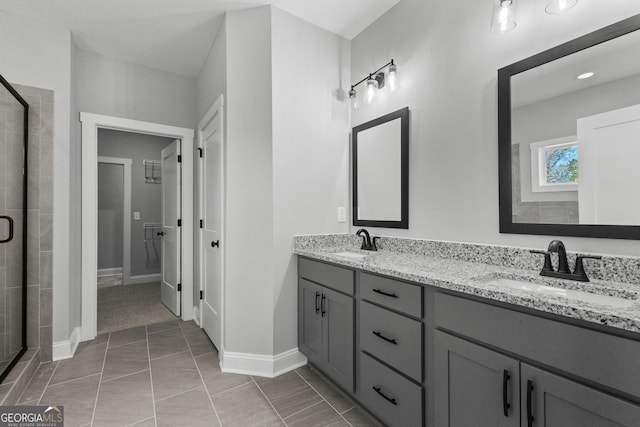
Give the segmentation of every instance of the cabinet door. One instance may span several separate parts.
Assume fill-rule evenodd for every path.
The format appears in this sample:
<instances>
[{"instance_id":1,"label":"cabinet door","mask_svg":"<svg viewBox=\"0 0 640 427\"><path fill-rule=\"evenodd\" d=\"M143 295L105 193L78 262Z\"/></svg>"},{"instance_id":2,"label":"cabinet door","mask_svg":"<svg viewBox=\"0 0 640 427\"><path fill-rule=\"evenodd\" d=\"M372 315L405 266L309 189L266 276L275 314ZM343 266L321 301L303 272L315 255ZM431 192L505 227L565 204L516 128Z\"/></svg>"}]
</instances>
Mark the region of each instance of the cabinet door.
<instances>
[{"instance_id":1,"label":"cabinet door","mask_svg":"<svg viewBox=\"0 0 640 427\"><path fill-rule=\"evenodd\" d=\"M324 328L323 332L324 344L324 372L339 385L349 392L354 392L354 298L323 288L321 305L324 313Z\"/></svg>"},{"instance_id":2,"label":"cabinet door","mask_svg":"<svg viewBox=\"0 0 640 427\"><path fill-rule=\"evenodd\" d=\"M298 328L298 344L301 352L306 355L311 362L320 366L323 355L322 346L322 339L323 319L320 308L322 291L322 287L313 283L303 279L299 279Z\"/></svg>"},{"instance_id":3,"label":"cabinet door","mask_svg":"<svg viewBox=\"0 0 640 427\"><path fill-rule=\"evenodd\" d=\"M441 332L435 331L435 372L434 377L435 425L450 427L476 427L481 426L514 427L520 426L520 416L518 395L519 379L519 362L501 354Z\"/></svg>"},{"instance_id":4,"label":"cabinet door","mask_svg":"<svg viewBox=\"0 0 640 427\"><path fill-rule=\"evenodd\" d=\"M599 391L522 363L521 372L522 426L527 427L638 427L640 423L640 407Z\"/></svg>"}]
</instances>

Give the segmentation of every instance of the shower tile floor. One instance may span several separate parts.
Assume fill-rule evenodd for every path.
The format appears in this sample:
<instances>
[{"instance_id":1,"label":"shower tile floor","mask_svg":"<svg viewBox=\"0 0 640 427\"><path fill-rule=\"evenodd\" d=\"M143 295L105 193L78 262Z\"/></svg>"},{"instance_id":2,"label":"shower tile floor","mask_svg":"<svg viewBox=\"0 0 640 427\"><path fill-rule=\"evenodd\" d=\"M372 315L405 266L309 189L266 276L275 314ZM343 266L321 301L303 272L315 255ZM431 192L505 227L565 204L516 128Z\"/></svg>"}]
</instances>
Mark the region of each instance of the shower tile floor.
<instances>
[{"instance_id":1,"label":"shower tile floor","mask_svg":"<svg viewBox=\"0 0 640 427\"><path fill-rule=\"evenodd\" d=\"M94 341L80 343L74 358L40 365L19 400L21 405L64 405L65 426L332 426L380 426L371 417L311 368L306 366L272 379L243 375L222 373L219 369L217 351L203 331L193 322L174 320L100 335Z\"/></svg>"}]
</instances>

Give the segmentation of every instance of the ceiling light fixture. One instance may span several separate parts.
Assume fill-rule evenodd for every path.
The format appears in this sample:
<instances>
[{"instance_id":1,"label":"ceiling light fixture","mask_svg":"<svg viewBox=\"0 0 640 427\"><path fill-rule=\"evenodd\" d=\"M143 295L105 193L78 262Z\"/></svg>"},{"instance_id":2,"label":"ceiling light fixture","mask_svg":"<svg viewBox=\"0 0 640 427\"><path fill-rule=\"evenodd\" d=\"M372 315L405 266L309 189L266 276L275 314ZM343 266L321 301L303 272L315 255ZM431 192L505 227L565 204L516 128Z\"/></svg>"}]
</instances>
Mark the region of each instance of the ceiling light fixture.
<instances>
[{"instance_id":1,"label":"ceiling light fixture","mask_svg":"<svg viewBox=\"0 0 640 427\"><path fill-rule=\"evenodd\" d=\"M581 80L590 78L590 77L594 76L594 73L592 72L588 72L581 74L577 76L577 79Z\"/></svg>"},{"instance_id":2,"label":"ceiling light fixture","mask_svg":"<svg viewBox=\"0 0 640 427\"><path fill-rule=\"evenodd\" d=\"M561 13L572 8L577 4L578 0L549 0L547 5L545 9L546 13L551 14L556 14Z\"/></svg>"},{"instance_id":3,"label":"ceiling light fixture","mask_svg":"<svg viewBox=\"0 0 640 427\"><path fill-rule=\"evenodd\" d=\"M383 89L387 82L391 92L394 91L396 87L397 75L397 66L392 58L391 61L368 75L356 83L352 85L349 94L353 108L359 108L358 94L355 88L366 81L366 89L364 95L364 103L371 104L375 99L377 90Z\"/></svg>"},{"instance_id":4,"label":"ceiling light fixture","mask_svg":"<svg viewBox=\"0 0 640 427\"><path fill-rule=\"evenodd\" d=\"M491 28L492 32L501 34L513 30L516 26L515 16L516 8L515 0L498 0L494 7Z\"/></svg>"}]
</instances>

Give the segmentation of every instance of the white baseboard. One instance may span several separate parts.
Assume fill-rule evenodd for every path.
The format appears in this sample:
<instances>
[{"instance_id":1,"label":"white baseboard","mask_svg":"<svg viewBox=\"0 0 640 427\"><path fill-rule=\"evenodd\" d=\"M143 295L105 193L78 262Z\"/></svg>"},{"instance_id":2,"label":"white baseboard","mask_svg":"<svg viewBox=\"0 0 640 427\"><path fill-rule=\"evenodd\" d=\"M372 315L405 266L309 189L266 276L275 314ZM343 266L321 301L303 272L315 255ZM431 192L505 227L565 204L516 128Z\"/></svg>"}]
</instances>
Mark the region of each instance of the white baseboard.
<instances>
[{"instance_id":1,"label":"white baseboard","mask_svg":"<svg viewBox=\"0 0 640 427\"><path fill-rule=\"evenodd\" d=\"M220 367L222 372L266 377L273 378L307 364L307 358L295 348L288 351L272 356L255 354L220 351Z\"/></svg>"},{"instance_id":2,"label":"white baseboard","mask_svg":"<svg viewBox=\"0 0 640 427\"><path fill-rule=\"evenodd\" d=\"M72 358L74 355L81 338L81 327L76 327L72 332L68 340L53 343L52 353L52 357L53 361L55 361Z\"/></svg>"},{"instance_id":3,"label":"white baseboard","mask_svg":"<svg viewBox=\"0 0 640 427\"><path fill-rule=\"evenodd\" d=\"M159 273L157 274L139 275L131 276L128 281L127 285L138 284L157 282L161 280L161 274Z\"/></svg>"},{"instance_id":4,"label":"white baseboard","mask_svg":"<svg viewBox=\"0 0 640 427\"><path fill-rule=\"evenodd\" d=\"M120 275L123 274L123 268L121 267L115 267L117 268L112 268L98 269L97 271L97 275L98 277L102 277L120 274Z\"/></svg>"}]
</instances>

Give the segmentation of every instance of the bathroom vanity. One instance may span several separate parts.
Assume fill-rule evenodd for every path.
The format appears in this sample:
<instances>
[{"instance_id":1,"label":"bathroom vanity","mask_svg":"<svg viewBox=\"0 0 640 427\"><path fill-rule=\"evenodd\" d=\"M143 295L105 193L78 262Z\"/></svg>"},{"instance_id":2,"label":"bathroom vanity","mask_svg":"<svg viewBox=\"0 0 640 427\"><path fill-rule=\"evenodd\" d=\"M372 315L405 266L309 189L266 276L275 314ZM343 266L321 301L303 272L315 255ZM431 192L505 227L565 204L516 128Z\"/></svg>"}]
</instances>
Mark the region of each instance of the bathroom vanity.
<instances>
[{"instance_id":1,"label":"bathroom vanity","mask_svg":"<svg viewBox=\"0 0 640 427\"><path fill-rule=\"evenodd\" d=\"M321 246L297 245L299 286L299 347L311 364L385 424L392 426L640 426L640 287L595 279L587 285L539 276L537 271L485 262L506 248L493 247L477 262L459 261L468 257L438 241L444 256L388 250L376 252L361 251L355 246L328 245L324 242ZM525 250L519 256L526 260Z\"/></svg>"}]
</instances>

